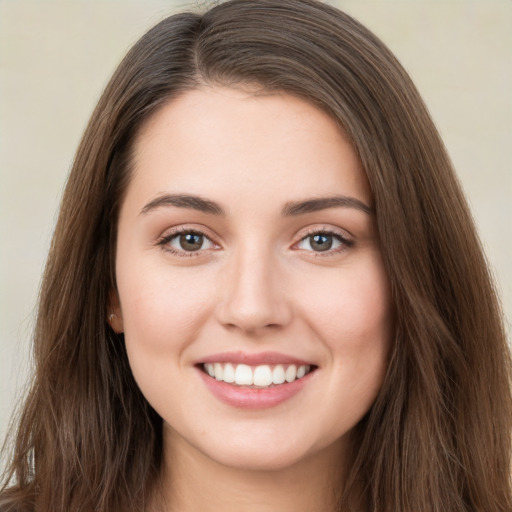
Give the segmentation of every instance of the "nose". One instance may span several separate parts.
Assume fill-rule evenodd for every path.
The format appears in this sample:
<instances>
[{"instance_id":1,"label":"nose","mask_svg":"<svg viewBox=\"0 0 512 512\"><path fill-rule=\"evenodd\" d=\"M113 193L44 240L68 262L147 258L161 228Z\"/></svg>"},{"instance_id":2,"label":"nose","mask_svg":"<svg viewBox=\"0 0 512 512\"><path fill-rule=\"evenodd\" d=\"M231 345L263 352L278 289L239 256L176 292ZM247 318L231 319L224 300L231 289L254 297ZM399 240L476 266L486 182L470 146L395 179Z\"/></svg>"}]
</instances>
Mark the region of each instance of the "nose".
<instances>
[{"instance_id":1,"label":"nose","mask_svg":"<svg viewBox=\"0 0 512 512\"><path fill-rule=\"evenodd\" d=\"M283 274L274 258L270 255L258 250L247 250L233 256L233 261L227 265L223 274L223 282L221 286L221 298L217 307L217 316L220 323L230 329L237 329L252 335L260 335L266 332L282 329L292 320L292 308L287 296L286 290L283 284Z\"/></svg>"}]
</instances>

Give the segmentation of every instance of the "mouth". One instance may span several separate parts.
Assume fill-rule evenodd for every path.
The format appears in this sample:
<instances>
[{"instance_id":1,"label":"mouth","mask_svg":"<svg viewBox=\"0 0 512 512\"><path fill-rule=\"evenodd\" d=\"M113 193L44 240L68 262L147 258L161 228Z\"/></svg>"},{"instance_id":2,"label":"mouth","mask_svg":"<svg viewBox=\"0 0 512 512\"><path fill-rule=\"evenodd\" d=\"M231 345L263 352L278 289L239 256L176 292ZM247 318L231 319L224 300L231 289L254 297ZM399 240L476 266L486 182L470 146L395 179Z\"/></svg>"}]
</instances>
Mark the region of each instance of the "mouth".
<instances>
[{"instance_id":1,"label":"mouth","mask_svg":"<svg viewBox=\"0 0 512 512\"><path fill-rule=\"evenodd\" d=\"M306 359L301 359L292 355L269 351L257 353L246 353L239 351L233 351L213 354L196 361L195 367L199 376L209 390L217 399L231 407L248 410L261 410L274 407L295 397L306 397L317 388L313 383L317 380L315 376L319 367Z\"/></svg>"},{"instance_id":2,"label":"mouth","mask_svg":"<svg viewBox=\"0 0 512 512\"><path fill-rule=\"evenodd\" d=\"M229 384L235 387L241 387L251 389L265 389L274 388L290 384L305 377L316 370L318 366L307 364L263 364L254 366L246 364L238 364L227 362L209 362L207 363L199 363L197 366L200 370L213 379Z\"/></svg>"}]
</instances>

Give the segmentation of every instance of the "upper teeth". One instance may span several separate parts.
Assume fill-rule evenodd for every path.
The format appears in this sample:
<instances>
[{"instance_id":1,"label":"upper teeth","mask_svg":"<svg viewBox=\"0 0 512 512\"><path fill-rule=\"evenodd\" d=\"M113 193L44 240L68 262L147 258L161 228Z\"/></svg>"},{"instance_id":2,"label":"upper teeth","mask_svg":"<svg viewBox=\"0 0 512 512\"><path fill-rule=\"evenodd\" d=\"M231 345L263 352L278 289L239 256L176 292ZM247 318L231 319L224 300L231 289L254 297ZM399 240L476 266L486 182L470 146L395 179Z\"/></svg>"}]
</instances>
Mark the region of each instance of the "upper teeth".
<instances>
[{"instance_id":1,"label":"upper teeth","mask_svg":"<svg viewBox=\"0 0 512 512\"><path fill-rule=\"evenodd\" d=\"M310 372L311 367L308 365L277 365L272 367L268 365L261 365L253 367L243 364L234 365L230 363L204 363L204 369L209 375L217 380L242 386L251 386L266 387L272 385L283 384L285 381L289 383L301 378L305 375Z\"/></svg>"}]
</instances>

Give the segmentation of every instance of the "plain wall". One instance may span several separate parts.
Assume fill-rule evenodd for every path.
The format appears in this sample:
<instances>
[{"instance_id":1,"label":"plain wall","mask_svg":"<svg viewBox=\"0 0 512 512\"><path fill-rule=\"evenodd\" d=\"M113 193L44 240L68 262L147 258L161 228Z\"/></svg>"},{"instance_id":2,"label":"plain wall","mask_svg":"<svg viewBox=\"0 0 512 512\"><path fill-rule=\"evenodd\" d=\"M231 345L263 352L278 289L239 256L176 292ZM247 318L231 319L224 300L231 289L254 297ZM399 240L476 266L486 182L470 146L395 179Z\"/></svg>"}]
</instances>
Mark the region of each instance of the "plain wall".
<instances>
[{"instance_id":1,"label":"plain wall","mask_svg":"<svg viewBox=\"0 0 512 512\"><path fill-rule=\"evenodd\" d=\"M127 50L147 28L174 11L189 6L202 8L210 2L161 1L37 0L0 0L0 360L0 437L5 432L11 412L19 400L30 369L29 347L39 285L62 189L83 129L102 90L115 67ZM350 0L333 2L363 22L386 42L408 70L423 96L444 139L468 197L492 268L495 273L508 319L512 319L512 61L512 2L508 0L403 0Z\"/></svg>"}]
</instances>

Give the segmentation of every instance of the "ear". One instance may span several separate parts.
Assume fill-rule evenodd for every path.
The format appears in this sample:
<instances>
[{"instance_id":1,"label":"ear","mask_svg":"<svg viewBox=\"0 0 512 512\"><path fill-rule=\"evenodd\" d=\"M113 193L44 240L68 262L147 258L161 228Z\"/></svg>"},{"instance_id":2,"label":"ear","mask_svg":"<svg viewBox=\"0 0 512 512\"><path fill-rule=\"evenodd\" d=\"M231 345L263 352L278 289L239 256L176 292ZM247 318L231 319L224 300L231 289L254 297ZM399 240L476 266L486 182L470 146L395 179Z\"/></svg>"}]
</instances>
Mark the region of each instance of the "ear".
<instances>
[{"instance_id":1,"label":"ear","mask_svg":"<svg viewBox=\"0 0 512 512\"><path fill-rule=\"evenodd\" d=\"M107 312L107 321L108 323L116 334L120 334L124 332L123 318L122 315L119 298L117 291L112 290L110 294Z\"/></svg>"}]
</instances>

